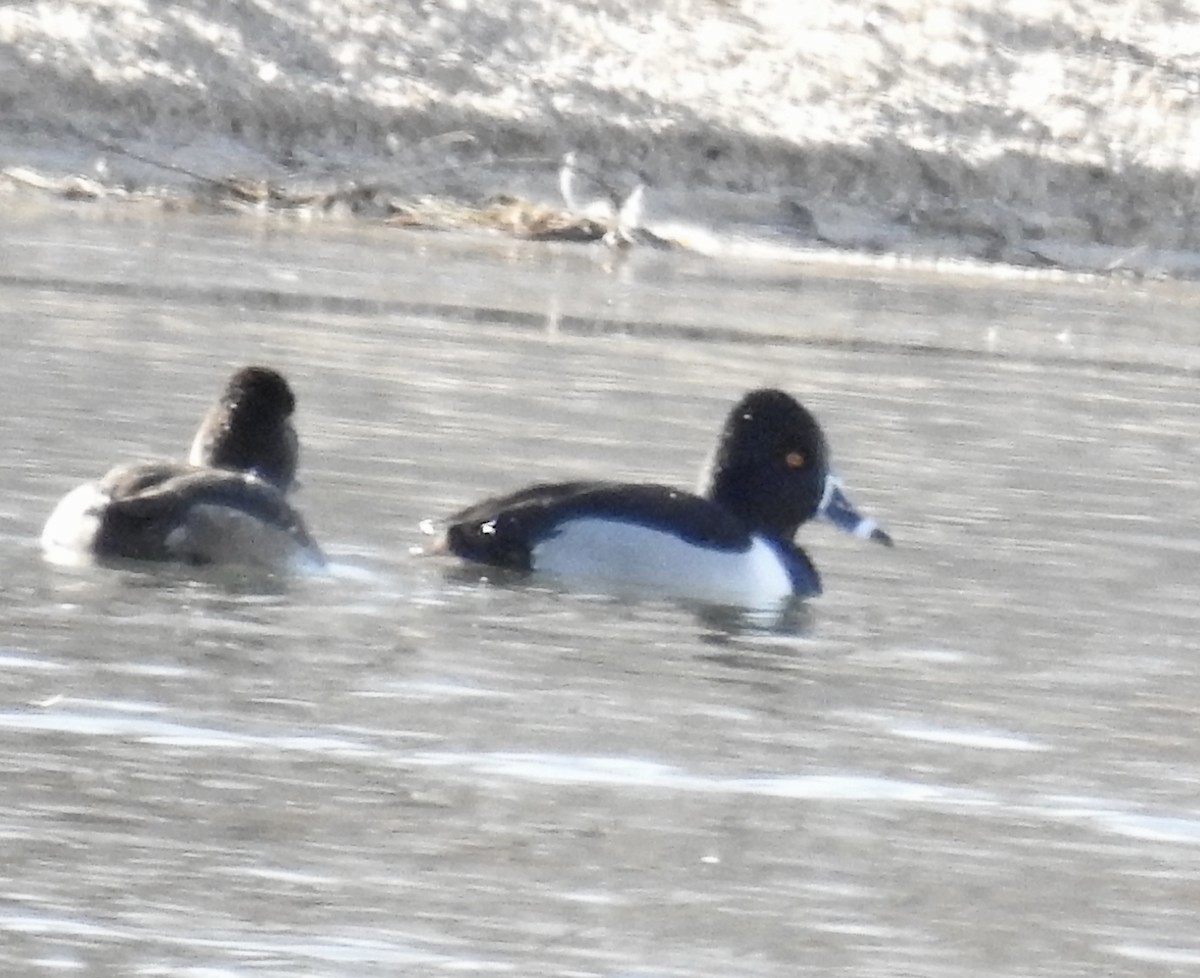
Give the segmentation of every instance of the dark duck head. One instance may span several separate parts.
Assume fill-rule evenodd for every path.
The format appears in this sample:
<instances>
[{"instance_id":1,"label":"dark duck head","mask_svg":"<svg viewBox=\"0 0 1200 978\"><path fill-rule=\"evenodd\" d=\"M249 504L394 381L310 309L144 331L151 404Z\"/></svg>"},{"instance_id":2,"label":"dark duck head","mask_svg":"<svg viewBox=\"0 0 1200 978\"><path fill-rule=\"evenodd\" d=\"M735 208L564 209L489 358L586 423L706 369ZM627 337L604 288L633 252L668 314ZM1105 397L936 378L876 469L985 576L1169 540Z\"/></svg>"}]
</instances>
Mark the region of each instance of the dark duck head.
<instances>
[{"instance_id":1,"label":"dark duck head","mask_svg":"<svg viewBox=\"0 0 1200 978\"><path fill-rule=\"evenodd\" d=\"M190 464L244 472L267 482L286 493L294 486L299 458L299 443L291 418L296 404L294 395L286 379L274 369L258 366L247 366L236 371L229 380L218 402L208 411L192 443L189 458Z\"/></svg>"},{"instance_id":2,"label":"dark duck head","mask_svg":"<svg viewBox=\"0 0 1200 978\"><path fill-rule=\"evenodd\" d=\"M830 470L829 450L823 432L813 415L786 392L773 389L759 389L746 394L729 412L701 488L703 495L744 522L751 530L765 532L789 542L802 524L819 515L854 535L890 545L893 541L873 520L860 516L847 499L836 476Z\"/></svg>"}]
</instances>

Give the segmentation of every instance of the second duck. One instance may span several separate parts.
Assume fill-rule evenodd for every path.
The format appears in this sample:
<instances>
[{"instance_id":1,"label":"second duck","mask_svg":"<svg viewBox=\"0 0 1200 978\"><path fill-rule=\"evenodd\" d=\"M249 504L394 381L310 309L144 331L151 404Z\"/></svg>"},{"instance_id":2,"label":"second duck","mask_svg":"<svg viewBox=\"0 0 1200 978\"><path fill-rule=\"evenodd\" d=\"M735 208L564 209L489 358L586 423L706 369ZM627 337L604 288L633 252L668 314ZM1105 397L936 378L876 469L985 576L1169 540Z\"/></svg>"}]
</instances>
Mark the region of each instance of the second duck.
<instances>
[{"instance_id":1,"label":"second duck","mask_svg":"<svg viewBox=\"0 0 1200 978\"><path fill-rule=\"evenodd\" d=\"M233 563L278 568L293 566L323 567L324 557L286 494L294 485L298 460L298 440L291 420L296 399L284 376L269 368L251 365L236 371L196 432L187 463L168 460L117 465L97 481L79 486L60 501L43 528L42 545L52 559L67 561L120 559L181 562L191 564Z\"/></svg>"}]
</instances>

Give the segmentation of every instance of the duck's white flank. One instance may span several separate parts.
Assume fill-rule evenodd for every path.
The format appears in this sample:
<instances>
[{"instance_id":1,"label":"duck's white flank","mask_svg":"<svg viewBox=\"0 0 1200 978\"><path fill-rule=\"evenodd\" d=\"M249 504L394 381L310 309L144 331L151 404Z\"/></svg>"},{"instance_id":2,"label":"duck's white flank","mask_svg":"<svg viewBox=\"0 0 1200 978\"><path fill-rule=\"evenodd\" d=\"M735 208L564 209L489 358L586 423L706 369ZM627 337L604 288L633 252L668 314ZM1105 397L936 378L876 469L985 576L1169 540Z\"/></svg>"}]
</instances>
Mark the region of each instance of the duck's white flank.
<instances>
[{"instance_id":1,"label":"duck's white flank","mask_svg":"<svg viewBox=\"0 0 1200 978\"><path fill-rule=\"evenodd\" d=\"M631 523L592 518L578 518L563 522L555 534L532 547L532 569L575 582L603 583L620 591L650 592L711 602L756 608L776 606L794 593L789 573L773 546L757 536L745 551L708 550L668 533Z\"/></svg>"}]
</instances>

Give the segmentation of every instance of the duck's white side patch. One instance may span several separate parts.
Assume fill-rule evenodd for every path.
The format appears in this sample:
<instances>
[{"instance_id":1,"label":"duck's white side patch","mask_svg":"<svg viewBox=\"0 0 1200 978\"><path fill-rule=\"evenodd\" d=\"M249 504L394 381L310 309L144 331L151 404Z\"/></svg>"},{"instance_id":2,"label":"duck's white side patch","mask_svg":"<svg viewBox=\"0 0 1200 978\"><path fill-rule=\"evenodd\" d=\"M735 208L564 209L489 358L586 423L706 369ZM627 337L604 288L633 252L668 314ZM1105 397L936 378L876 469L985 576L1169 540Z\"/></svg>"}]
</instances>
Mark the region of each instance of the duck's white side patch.
<instances>
[{"instance_id":1,"label":"duck's white side patch","mask_svg":"<svg viewBox=\"0 0 1200 978\"><path fill-rule=\"evenodd\" d=\"M64 563L75 563L90 559L101 524L103 512L110 500L96 483L86 483L69 492L57 505L44 526L41 537L41 544L49 559Z\"/></svg>"},{"instance_id":2,"label":"duck's white side patch","mask_svg":"<svg viewBox=\"0 0 1200 978\"><path fill-rule=\"evenodd\" d=\"M756 537L746 551L709 550L667 533L635 524L590 518L566 520L554 535L535 545L532 551L533 569L573 582L604 584L608 590L648 592L714 602L750 607L775 607L793 593L792 582L782 560L771 545Z\"/></svg>"}]
</instances>

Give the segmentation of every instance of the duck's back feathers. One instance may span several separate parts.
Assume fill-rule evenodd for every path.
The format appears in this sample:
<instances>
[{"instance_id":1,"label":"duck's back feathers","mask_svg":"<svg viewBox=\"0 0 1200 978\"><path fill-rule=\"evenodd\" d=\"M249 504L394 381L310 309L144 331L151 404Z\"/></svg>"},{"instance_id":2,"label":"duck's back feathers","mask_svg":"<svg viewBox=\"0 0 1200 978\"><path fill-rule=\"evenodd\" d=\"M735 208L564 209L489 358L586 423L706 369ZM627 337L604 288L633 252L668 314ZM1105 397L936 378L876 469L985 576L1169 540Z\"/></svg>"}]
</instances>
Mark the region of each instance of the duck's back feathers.
<instances>
[{"instance_id":1,"label":"duck's back feathers","mask_svg":"<svg viewBox=\"0 0 1200 978\"><path fill-rule=\"evenodd\" d=\"M319 566L324 560L299 514L277 488L251 475L166 461L116 467L96 483L82 487L64 498L46 525L42 540L50 551L63 550L105 559L180 561L193 564L232 563L277 567L296 561Z\"/></svg>"},{"instance_id":2,"label":"duck's back feathers","mask_svg":"<svg viewBox=\"0 0 1200 978\"><path fill-rule=\"evenodd\" d=\"M511 494L489 498L450 517L444 548L461 557L478 562L524 570L533 570L531 554L535 545L554 535L565 522L583 518L642 526L652 530L670 526L672 533L692 545L731 550L746 549L750 538L744 526L708 501L681 490L659 485L588 481L534 485Z\"/></svg>"}]
</instances>

